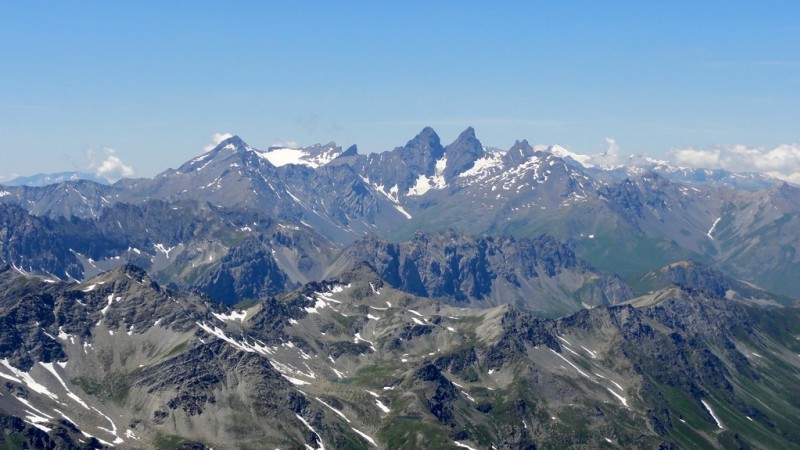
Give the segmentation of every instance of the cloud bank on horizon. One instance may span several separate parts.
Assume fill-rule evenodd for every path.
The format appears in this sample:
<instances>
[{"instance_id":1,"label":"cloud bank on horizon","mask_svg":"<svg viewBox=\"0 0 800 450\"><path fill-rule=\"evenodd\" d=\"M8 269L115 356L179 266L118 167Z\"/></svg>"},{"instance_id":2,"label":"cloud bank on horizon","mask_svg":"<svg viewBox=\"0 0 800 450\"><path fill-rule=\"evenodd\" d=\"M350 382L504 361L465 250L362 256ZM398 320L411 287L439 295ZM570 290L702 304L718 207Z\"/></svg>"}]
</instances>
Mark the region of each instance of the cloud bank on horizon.
<instances>
[{"instance_id":1,"label":"cloud bank on horizon","mask_svg":"<svg viewBox=\"0 0 800 450\"><path fill-rule=\"evenodd\" d=\"M773 148L757 147L749 147L741 144L704 149L692 147L672 150L666 153L667 160L657 159L682 168L705 169L722 169L732 172L744 173L749 172L762 173L775 178L800 185L800 144L780 144ZM616 139L606 136L607 151L597 154L580 154L561 147L560 156L569 156L586 167L596 166L610 168L624 166L629 163L629 155L623 153ZM538 144L534 147L541 150L548 149L547 145ZM649 154L635 155L656 160Z\"/></svg>"},{"instance_id":2,"label":"cloud bank on horizon","mask_svg":"<svg viewBox=\"0 0 800 450\"><path fill-rule=\"evenodd\" d=\"M672 150L671 155L677 165L695 168L719 168L735 172L761 172L773 177L794 183L800 184L800 144L781 144L773 148L753 147L742 145L723 146L710 149L703 149L689 148Z\"/></svg>"}]
</instances>

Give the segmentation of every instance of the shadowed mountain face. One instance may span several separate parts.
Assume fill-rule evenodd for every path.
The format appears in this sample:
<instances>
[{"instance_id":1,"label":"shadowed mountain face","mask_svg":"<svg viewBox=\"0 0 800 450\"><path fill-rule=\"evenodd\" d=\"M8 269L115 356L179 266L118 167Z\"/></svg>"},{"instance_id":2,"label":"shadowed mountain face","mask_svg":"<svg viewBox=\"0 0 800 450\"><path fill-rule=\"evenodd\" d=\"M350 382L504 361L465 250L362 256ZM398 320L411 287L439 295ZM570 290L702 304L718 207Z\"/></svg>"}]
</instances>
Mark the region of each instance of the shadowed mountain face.
<instances>
[{"instance_id":1,"label":"shadowed mountain face","mask_svg":"<svg viewBox=\"0 0 800 450\"><path fill-rule=\"evenodd\" d=\"M140 448L187 445L197 448L287 447L336 448L431 448L469 445L474 448L593 447L608 444L626 448L689 447L790 447L798 438L793 418L800 414L800 406L785 394L797 389L800 313L796 307L767 306L748 299L729 299L673 285L623 305L597 307L557 319L540 319L509 305L479 309L452 306L396 290L369 266L361 263L332 280L308 284L289 294L256 302L246 310L233 310L207 303L203 298L161 288L140 269L127 265L78 284L49 282L5 268L0 273L0 318L0 374L5 380L0 401L3 438L43 447L56 444Z\"/></svg>"},{"instance_id":2,"label":"shadowed mountain face","mask_svg":"<svg viewBox=\"0 0 800 450\"><path fill-rule=\"evenodd\" d=\"M569 313L589 305L594 306L620 303L632 297L633 293L621 279L598 272L561 243L548 236L532 239L497 238L489 236L473 237L449 231L433 234L419 233L410 241L399 244L390 243L374 236L366 237L346 249L332 264L327 273L331 276L365 261L373 266L388 283L397 288L424 297L443 298L452 304L486 307L512 303L524 309L547 315L559 315Z\"/></svg>"}]
</instances>

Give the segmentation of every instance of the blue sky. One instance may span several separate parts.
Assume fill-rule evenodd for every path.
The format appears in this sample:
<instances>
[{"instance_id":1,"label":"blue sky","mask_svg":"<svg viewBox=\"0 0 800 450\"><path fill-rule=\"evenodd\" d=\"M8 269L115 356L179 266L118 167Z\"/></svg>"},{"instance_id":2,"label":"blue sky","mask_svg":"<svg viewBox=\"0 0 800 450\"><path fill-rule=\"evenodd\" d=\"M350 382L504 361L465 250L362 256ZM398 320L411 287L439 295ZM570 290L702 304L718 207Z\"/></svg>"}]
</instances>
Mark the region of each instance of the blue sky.
<instances>
[{"instance_id":1,"label":"blue sky","mask_svg":"<svg viewBox=\"0 0 800 450\"><path fill-rule=\"evenodd\" d=\"M88 2L0 2L0 52L4 61L0 76L0 177L64 170L97 170L104 161L113 168L129 167L136 176L151 176L201 153L214 133L235 133L259 149L278 142L358 144L362 153L387 150L403 144L427 124L435 128L446 143L470 125L484 144L507 148L518 138L544 144L558 143L578 153L599 153L614 139L621 152L670 157L701 154L697 161L739 169L752 168L736 161L736 147L760 157L783 148L775 165L797 164L787 177L800 172L800 61L800 2L374 2Z\"/></svg>"}]
</instances>

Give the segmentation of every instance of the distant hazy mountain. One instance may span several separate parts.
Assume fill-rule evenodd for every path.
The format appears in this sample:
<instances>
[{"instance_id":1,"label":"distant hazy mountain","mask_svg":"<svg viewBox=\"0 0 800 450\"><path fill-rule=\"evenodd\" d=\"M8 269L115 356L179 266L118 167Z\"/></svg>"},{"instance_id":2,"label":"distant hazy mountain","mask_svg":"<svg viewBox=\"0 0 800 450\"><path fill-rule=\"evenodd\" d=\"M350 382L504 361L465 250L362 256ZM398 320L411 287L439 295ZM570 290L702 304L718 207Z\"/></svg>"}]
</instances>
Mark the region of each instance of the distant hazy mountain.
<instances>
[{"instance_id":1,"label":"distant hazy mountain","mask_svg":"<svg viewBox=\"0 0 800 450\"><path fill-rule=\"evenodd\" d=\"M44 173L27 176L23 176L15 178L2 184L9 186L28 186L39 187L54 184L58 184L65 181L87 180L101 184L109 184L107 180L90 173L78 172L71 172L49 173Z\"/></svg>"}]
</instances>

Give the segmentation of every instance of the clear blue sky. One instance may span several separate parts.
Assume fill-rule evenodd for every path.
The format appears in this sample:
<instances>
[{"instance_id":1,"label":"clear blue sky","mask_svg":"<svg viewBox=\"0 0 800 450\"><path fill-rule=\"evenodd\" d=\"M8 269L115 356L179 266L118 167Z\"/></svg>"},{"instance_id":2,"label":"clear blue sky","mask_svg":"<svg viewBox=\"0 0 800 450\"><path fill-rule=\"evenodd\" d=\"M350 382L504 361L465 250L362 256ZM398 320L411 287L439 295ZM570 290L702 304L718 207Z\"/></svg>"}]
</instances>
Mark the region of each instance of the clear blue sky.
<instances>
[{"instance_id":1,"label":"clear blue sky","mask_svg":"<svg viewBox=\"0 0 800 450\"><path fill-rule=\"evenodd\" d=\"M151 176L201 153L213 133L234 132L259 149L284 140L306 145L334 140L341 145L358 144L362 153L388 150L404 143L426 125L433 126L447 143L468 126L475 126L479 138L487 145L507 147L523 137L534 143L559 143L582 154L604 151L607 137L614 138L624 153L663 154L671 149L740 144L763 148L800 141L800 2L648 2L362 2L38 2L0 2L0 53L3 61L0 76L0 176L86 168L89 152L108 147L140 176Z\"/></svg>"}]
</instances>

